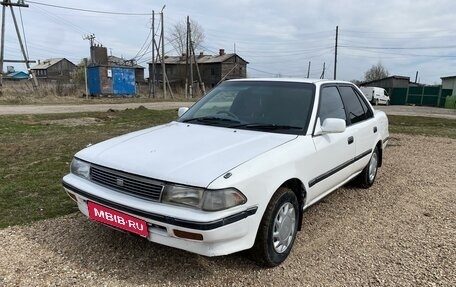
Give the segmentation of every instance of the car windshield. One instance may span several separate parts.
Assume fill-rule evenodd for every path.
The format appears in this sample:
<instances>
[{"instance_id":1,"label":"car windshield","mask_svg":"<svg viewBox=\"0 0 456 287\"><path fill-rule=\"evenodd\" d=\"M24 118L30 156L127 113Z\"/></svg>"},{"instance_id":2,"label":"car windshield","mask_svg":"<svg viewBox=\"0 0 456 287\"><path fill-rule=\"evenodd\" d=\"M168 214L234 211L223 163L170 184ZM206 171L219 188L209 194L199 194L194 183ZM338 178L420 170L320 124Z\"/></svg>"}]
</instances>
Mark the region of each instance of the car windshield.
<instances>
[{"instance_id":1,"label":"car windshield","mask_svg":"<svg viewBox=\"0 0 456 287\"><path fill-rule=\"evenodd\" d=\"M277 81L227 81L216 87L184 114L178 121L189 123L224 127L229 128L244 129L269 132L301 134L307 130L311 109L313 105L315 86L308 83Z\"/></svg>"}]
</instances>

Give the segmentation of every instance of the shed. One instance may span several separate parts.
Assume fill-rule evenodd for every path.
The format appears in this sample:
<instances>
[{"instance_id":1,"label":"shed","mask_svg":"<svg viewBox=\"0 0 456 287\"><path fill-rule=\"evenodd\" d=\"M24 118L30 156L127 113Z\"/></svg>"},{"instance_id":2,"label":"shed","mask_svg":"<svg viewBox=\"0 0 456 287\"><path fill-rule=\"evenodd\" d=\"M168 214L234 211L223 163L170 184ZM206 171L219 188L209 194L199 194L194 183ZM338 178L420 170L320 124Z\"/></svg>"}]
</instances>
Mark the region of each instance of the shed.
<instances>
[{"instance_id":1,"label":"shed","mask_svg":"<svg viewBox=\"0 0 456 287\"><path fill-rule=\"evenodd\" d=\"M136 95L135 68L133 67L100 66L94 66L88 67L87 78L88 76L88 89L90 95L105 95L128 96Z\"/></svg>"},{"instance_id":2,"label":"shed","mask_svg":"<svg viewBox=\"0 0 456 287\"><path fill-rule=\"evenodd\" d=\"M6 79L11 80L22 80L29 79L29 75L26 73L22 71L19 71L15 72L9 73L6 75Z\"/></svg>"}]
</instances>

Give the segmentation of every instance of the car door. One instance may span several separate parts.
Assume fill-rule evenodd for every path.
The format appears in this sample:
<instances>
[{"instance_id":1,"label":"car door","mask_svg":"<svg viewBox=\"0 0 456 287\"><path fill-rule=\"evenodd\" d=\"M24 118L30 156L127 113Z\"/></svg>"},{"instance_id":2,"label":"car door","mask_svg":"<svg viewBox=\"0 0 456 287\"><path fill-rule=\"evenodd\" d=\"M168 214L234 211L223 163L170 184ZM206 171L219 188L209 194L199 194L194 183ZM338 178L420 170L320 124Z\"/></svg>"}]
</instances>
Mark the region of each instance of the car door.
<instances>
[{"instance_id":1,"label":"car door","mask_svg":"<svg viewBox=\"0 0 456 287\"><path fill-rule=\"evenodd\" d=\"M357 92L353 86L349 85L339 85L339 91L343 101L348 121L348 128L351 132L353 138L355 150L355 154L352 166L354 174L355 173L362 170L368 164L372 150L375 145L376 133L378 132L378 128L374 119L373 112L369 105L365 101L363 97Z\"/></svg>"},{"instance_id":2,"label":"car door","mask_svg":"<svg viewBox=\"0 0 456 287\"><path fill-rule=\"evenodd\" d=\"M355 146L353 143L353 131L349 128L340 133L330 133L322 134L319 130L325 119L330 118L338 118L346 120L346 112L340 95L336 85L324 86L320 89L320 96L317 121L314 132L313 141L316 151L313 157L309 162L312 166L312 172L310 176L308 198L308 202L312 203L322 197L339 184L348 178L352 173L349 164L353 159L355 154Z\"/></svg>"}]
</instances>

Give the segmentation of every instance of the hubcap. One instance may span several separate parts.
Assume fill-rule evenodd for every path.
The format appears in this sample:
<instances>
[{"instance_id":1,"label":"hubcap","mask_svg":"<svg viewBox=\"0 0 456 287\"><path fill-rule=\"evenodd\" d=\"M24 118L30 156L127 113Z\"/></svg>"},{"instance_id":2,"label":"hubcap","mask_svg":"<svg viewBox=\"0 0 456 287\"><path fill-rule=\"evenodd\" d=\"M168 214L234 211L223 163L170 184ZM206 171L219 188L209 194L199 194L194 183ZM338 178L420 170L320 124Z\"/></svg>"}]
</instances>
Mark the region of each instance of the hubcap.
<instances>
[{"instance_id":1,"label":"hubcap","mask_svg":"<svg viewBox=\"0 0 456 287\"><path fill-rule=\"evenodd\" d=\"M375 178L377 172L378 162L378 156L376 152L374 152L370 161L369 166L369 181L372 182Z\"/></svg>"},{"instance_id":2,"label":"hubcap","mask_svg":"<svg viewBox=\"0 0 456 287\"><path fill-rule=\"evenodd\" d=\"M278 253L283 253L288 249L292 242L295 232L296 227L295 208L291 203L287 202L281 206L274 220L274 223L272 233L274 250Z\"/></svg>"}]
</instances>

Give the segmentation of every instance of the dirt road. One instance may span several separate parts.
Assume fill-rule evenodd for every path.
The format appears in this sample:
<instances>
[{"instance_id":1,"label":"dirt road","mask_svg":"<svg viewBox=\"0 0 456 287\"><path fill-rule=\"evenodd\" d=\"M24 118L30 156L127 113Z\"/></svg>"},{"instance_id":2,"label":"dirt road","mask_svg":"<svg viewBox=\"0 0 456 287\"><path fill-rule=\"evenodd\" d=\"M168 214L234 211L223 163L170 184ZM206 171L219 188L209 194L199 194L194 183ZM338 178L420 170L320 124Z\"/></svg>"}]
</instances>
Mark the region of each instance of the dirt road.
<instances>
[{"instance_id":1,"label":"dirt road","mask_svg":"<svg viewBox=\"0 0 456 287\"><path fill-rule=\"evenodd\" d=\"M232 286L456 286L456 177L456 158L454 154L456 140L416 136L392 135L391 143L385 152L384 166L380 169L377 181L372 188L368 190L347 186L336 191L321 202L305 212L303 231L299 232L292 254L281 266L271 269L261 269L241 254L212 258L208 258L147 242L146 240L116 231L92 222L79 213L59 218L39 222L26 226L16 226L0 230L0 286Z\"/></svg>"},{"instance_id":2,"label":"dirt road","mask_svg":"<svg viewBox=\"0 0 456 287\"><path fill-rule=\"evenodd\" d=\"M60 113L89 112L107 111L108 109L123 110L128 108L132 109L141 106L151 109L162 110L183 107L190 107L194 102L152 102L150 103L134 103L112 104L91 104L69 105L0 105L0 115L27 114L37 114Z\"/></svg>"},{"instance_id":3,"label":"dirt road","mask_svg":"<svg viewBox=\"0 0 456 287\"><path fill-rule=\"evenodd\" d=\"M89 112L106 111L110 109L120 110L136 108L142 105L146 108L160 110L177 108L182 107L189 107L195 102L154 102L150 103L139 103L107 104L90 104L68 105L0 105L0 115L27 114L67 113L78 112ZM389 115L398 115L421 116L443 118L452 119L456 119L456 110L429 107L409 106L375 106L375 109L383 110Z\"/></svg>"},{"instance_id":4,"label":"dirt road","mask_svg":"<svg viewBox=\"0 0 456 287\"><path fill-rule=\"evenodd\" d=\"M415 116L432 117L452 119L456 119L456 109L446 109L433 107L411 106L380 106L380 105L373 108L381 110L390 115L396 115Z\"/></svg>"}]
</instances>

